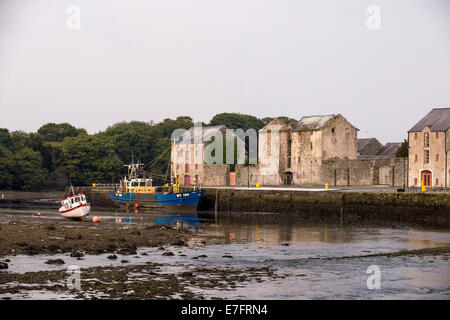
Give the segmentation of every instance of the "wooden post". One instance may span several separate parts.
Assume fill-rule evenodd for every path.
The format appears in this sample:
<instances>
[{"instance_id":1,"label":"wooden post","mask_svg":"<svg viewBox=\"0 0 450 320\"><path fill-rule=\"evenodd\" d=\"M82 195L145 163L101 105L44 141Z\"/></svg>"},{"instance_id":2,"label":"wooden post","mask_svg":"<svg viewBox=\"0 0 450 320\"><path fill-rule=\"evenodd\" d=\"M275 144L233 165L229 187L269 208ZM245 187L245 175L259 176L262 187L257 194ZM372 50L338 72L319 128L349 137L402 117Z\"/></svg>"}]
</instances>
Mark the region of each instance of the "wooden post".
<instances>
[{"instance_id":1,"label":"wooden post","mask_svg":"<svg viewBox=\"0 0 450 320\"><path fill-rule=\"evenodd\" d=\"M215 200L214 208L215 220L216 224L218 224L218 210L219 194L219 189L216 189L216 193Z\"/></svg>"},{"instance_id":2,"label":"wooden post","mask_svg":"<svg viewBox=\"0 0 450 320\"><path fill-rule=\"evenodd\" d=\"M342 226L343 224L343 216L345 201L345 196L343 193L342 198L340 212L340 222Z\"/></svg>"}]
</instances>

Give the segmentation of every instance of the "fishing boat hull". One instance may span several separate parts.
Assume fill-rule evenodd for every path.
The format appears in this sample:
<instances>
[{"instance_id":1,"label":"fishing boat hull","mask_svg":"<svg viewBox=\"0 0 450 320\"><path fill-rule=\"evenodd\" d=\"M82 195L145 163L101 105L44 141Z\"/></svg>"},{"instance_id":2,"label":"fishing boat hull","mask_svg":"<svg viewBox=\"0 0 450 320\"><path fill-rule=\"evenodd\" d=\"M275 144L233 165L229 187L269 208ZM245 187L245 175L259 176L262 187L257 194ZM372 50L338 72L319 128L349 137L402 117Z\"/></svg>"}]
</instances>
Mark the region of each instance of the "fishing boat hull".
<instances>
[{"instance_id":1,"label":"fishing boat hull","mask_svg":"<svg viewBox=\"0 0 450 320\"><path fill-rule=\"evenodd\" d=\"M176 193L132 193L110 192L110 199L117 205L122 208L123 208L156 212L175 212L179 213L184 212L196 212L197 210L198 204L203 194L203 190L193 190L189 191Z\"/></svg>"},{"instance_id":2,"label":"fishing boat hull","mask_svg":"<svg viewBox=\"0 0 450 320\"><path fill-rule=\"evenodd\" d=\"M61 208L59 211L61 215L65 218L70 219L76 219L83 218L89 214L90 210L91 209L90 204L84 204L68 210L65 210L65 208Z\"/></svg>"}]
</instances>

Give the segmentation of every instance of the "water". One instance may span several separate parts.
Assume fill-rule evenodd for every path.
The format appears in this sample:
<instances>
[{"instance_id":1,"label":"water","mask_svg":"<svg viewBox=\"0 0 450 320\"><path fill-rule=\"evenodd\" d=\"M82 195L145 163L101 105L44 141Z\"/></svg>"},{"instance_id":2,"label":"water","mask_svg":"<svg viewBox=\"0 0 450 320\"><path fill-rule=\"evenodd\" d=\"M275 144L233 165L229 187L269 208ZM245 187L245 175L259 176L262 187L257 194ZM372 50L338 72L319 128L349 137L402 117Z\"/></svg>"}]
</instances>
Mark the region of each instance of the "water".
<instances>
[{"instance_id":1,"label":"water","mask_svg":"<svg viewBox=\"0 0 450 320\"><path fill-rule=\"evenodd\" d=\"M175 256L162 256L162 251L157 248L139 248L137 256L118 256L118 260L109 260L106 255L86 255L82 261L65 255L52 255L52 259L61 258L66 262L65 266L48 265L44 263L50 256L12 256L8 272L21 272L61 269L70 264L75 264L83 268L93 266L119 266L124 258L131 264L140 264L150 261L164 264L163 271L177 273L195 266L233 268L237 272L248 267L271 267L280 278L271 278L261 282L250 281L231 290L201 289L200 293L206 297L218 297L234 299L450 299L450 267L447 254L432 255L366 256L372 254L389 253L407 250L441 247L450 244L450 230L406 228L354 227L333 225L271 224L254 221L204 220L194 216L161 215L112 213L98 213L104 223L151 224L168 224L177 228L185 228L195 231L187 247L165 246L165 250L173 252ZM368 267L373 265L378 266L381 272L381 289L369 290L367 285ZM222 244L204 245L198 241L201 235L218 235L226 240ZM34 293L33 298L48 297L44 294ZM15 214L30 214L27 210ZM191 259L204 254L208 257ZM52 213L41 213L43 218ZM224 258L226 254L233 258Z\"/></svg>"}]
</instances>

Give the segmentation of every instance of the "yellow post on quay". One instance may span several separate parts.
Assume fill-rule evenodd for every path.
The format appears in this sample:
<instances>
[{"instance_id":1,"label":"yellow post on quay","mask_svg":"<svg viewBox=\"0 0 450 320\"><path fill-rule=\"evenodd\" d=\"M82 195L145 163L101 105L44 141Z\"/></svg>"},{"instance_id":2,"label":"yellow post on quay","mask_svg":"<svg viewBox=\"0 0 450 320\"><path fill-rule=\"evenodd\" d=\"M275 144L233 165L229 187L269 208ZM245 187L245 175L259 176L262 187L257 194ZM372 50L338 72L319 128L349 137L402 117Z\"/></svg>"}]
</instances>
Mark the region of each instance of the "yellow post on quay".
<instances>
[{"instance_id":1,"label":"yellow post on quay","mask_svg":"<svg viewBox=\"0 0 450 320\"><path fill-rule=\"evenodd\" d=\"M422 192L426 192L426 186L422 184Z\"/></svg>"},{"instance_id":2,"label":"yellow post on quay","mask_svg":"<svg viewBox=\"0 0 450 320\"><path fill-rule=\"evenodd\" d=\"M327 182L325 185L325 190L328 190L329 186L329 185Z\"/></svg>"}]
</instances>

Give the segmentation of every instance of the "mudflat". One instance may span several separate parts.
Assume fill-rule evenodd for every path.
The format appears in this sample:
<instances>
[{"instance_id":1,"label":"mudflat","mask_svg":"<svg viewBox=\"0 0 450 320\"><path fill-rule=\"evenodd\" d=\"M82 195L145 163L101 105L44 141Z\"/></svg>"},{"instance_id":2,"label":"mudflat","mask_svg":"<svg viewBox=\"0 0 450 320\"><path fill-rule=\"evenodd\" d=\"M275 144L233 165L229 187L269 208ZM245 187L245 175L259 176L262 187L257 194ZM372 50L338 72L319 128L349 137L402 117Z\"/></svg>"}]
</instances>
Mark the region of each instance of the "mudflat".
<instances>
[{"instance_id":1,"label":"mudflat","mask_svg":"<svg viewBox=\"0 0 450 320\"><path fill-rule=\"evenodd\" d=\"M23 254L27 255L48 254L54 254L83 251L87 254L115 253L124 254L136 254L137 247L151 247L167 245L185 246L194 233L183 229L174 229L165 225L126 225L111 223L94 223L90 221L83 222L52 218L14 216L0 216L0 256ZM204 235L202 241L206 243L213 243L222 242L220 238Z\"/></svg>"}]
</instances>

